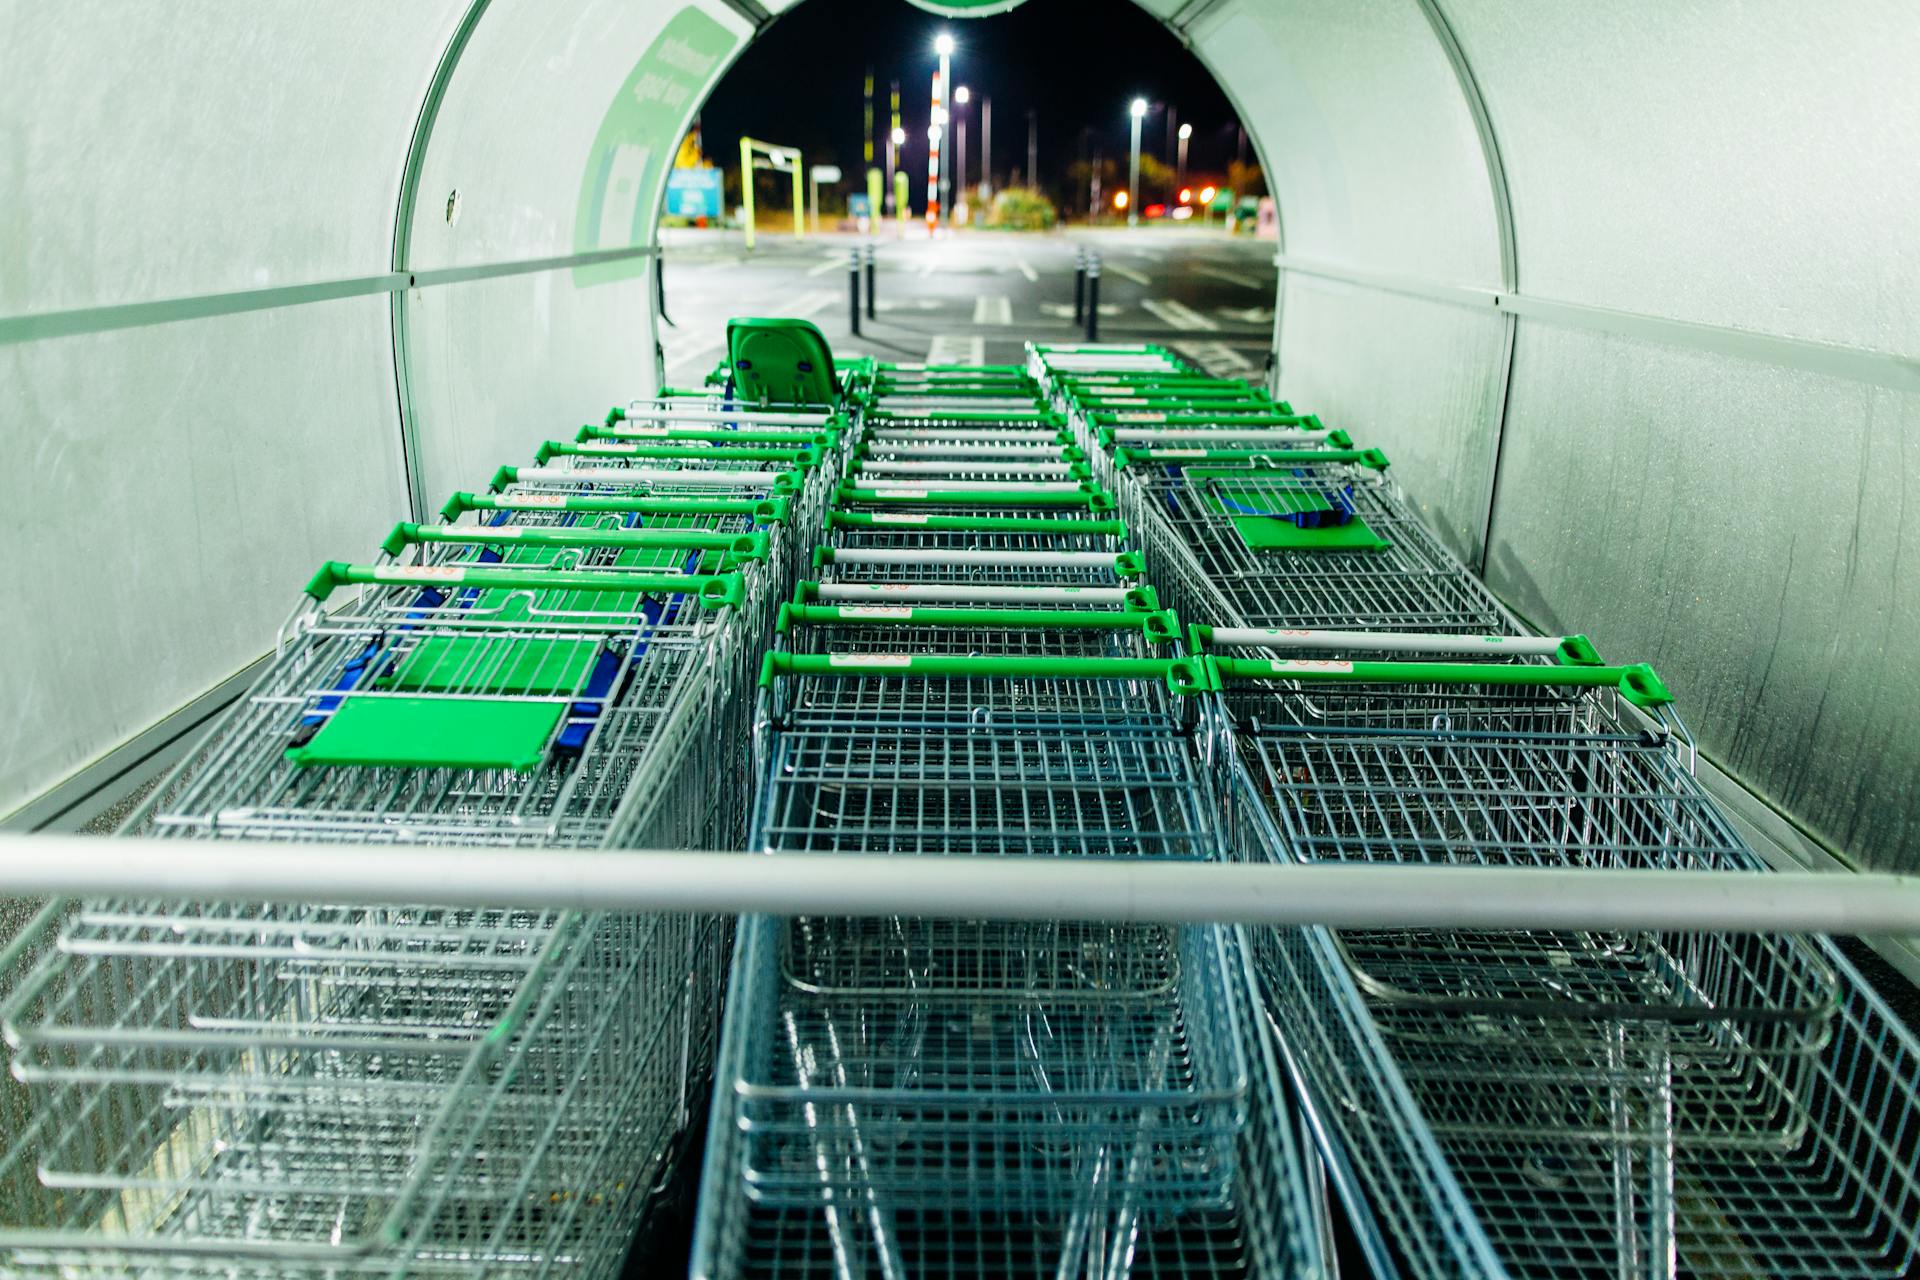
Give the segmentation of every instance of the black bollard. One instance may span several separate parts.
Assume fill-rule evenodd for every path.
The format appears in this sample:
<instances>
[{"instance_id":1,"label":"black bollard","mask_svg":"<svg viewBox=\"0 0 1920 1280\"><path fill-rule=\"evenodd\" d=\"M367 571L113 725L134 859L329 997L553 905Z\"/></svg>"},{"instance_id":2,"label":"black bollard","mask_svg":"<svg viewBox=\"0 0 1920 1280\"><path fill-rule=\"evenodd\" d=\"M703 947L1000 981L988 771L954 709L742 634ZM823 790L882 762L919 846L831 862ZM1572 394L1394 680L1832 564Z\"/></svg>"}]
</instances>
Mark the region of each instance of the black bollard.
<instances>
[{"instance_id":1,"label":"black bollard","mask_svg":"<svg viewBox=\"0 0 1920 1280\"><path fill-rule=\"evenodd\" d=\"M1084 306L1088 255L1086 249L1076 249L1073 321L1078 326L1084 322Z\"/></svg>"},{"instance_id":2,"label":"black bollard","mask_svg":"<svg viewBox=\"0 0 1920 1280\"><path fill-rule=\"evenodd\" d=\"M859 248L850 251L850 330L852 335L857 336L861 335L861 265Z\"/></svg>"},{"instance_id":3,"label":"black bollard","mask_svg":"<svg viewBox=\"0 0 1920 1280\"><path fill-rule=\"evenodd\" d=\"M866 317L871 320L876 318L875 251L874 247L870 242L864 248L866 300L865 305Z\"/></svg>"},{"instance_id":4,"label":"black bollard","mask_svg":"<svg viewBox=\"0 0 1920 1280\"><path fill-rule=\"evenodd\" d=\"M1087 343L1098 342L1098 333L1100 259L1097 253L1092 256L1087 268L1086 283L1085 336Z\"/></svg>"}]
</instances>

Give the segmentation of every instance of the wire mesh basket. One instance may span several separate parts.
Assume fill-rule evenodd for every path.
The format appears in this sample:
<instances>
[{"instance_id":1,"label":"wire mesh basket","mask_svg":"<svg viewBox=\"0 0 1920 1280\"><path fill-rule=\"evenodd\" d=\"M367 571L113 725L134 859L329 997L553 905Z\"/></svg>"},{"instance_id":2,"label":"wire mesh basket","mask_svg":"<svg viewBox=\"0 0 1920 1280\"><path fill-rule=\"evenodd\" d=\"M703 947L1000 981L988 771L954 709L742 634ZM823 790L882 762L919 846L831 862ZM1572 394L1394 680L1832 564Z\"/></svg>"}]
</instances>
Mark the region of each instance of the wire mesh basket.
<instances>
[{"instance_id":1,"label":"wire mesh basket","mask_svg":"<svg viewBox=\"0 0 1920 1280\"><path fill-rule=\"evenodd\" d=\"M1084 676L1064 678L1054 662L1080 668L1080 660L961 658L955 668L932 658L879 655L781 655L760 717L760 847L768 851L851 852L986 856L1209 857L1217 836L1191 746L1193 711L1167 681L1180 678L1181 663L1151 659L1084 659Z\"/></svg>"},{"instance_id":2,"label":"wire mesh basket","mask_svg":"<svg viewBox=\"0 0 1920 1280\"><path fill-rule=\"evenodd\" d=\"M1912 1125L1916 1046L1826 941L1796 937L1671 932L1273 931L1258 942L1264 987L1319 1121L1337 1134L1349 1181L1364 1187L1374 1220L1412 1275L1902 1275L1914 1257L1920 1159ZM1616 693L1479 684L1401 688L1226 678L1220 703L1233 736L1232 844L1271 858L1759 870L1760 865L1691 778L1683 730L1632 716Z\"/></svg>"},{"instance_id":3,"label":"wire mesh basket","mask_svg":"<svg viewBox=\"0 0 1920 1280\"><path fill-rule=\"evenodd\" d=\"M685 1113L690 1054L709 1044L712 997L720 924L697 918L381 908L96 902L74 908L47 957L8 999L3 1016L19 1073L40 1101L33 1126L0 1160L0 1190L10 1209L0 1245L16 1268L45 1272L318 1275L606 1274L618 1263L636 1205Z\"/></svg>"},{"instance_id":4,"label":"wire mesh basket","mask_svg":"<svg viewBox=\"0 0 1920 1280\"><path fill-rule=\"evenodd\" d=\"M1244 1120L1221 1138L1224 1152L1191 1151L1198 1168L1225 1159L1231 1175L1197 1201L1146 1203L1139 1194L1152 1166L1133 1158L1173 1137L1115 1129L1128 1159L1084 1146L1072 1194L1023 1197L958 1171L979 1195L897 1196L892 1181L851 1179L850 1195L831 1198L816 1166L813 1193L786 1204L742 1180L745 1155L758 1135L730 1113L714 1118L692 1274L701 1277L876 1274L972 1277L1102 1275L1209 1277L1321 1275L1320 1241L1272 1043L1259 1022L1237 931L1155 930L1148 955L1214 950L1227 962L1220 972L1249 1073ZM1064 1128L1050 1115L1035 1128L994 1137L994 1158L1058 1164L1062 1147L1094 1131ZM1013 955L1030 942L1046 955L1085 956L1083 944L1131 946L1138 939L1068 926L1016 926L1029 932L1001 954ZM969 996L980 984L969 978L928 998L927 1015L936 1018L943 1008L966 1023L967 1038L986 1033L971 1013ZM1157 1001L1167 973L1157 969L1106 981L1107 989ZM866 1113L856 1108L837 1109L823 1104L812 1113L825 1129L803 1135L807 1145L860 1122ZM1050 1000L1070 987L1086 1008L1088 975L1046 988ZM843 923L818 921L806 948L816 955L824 932ZM743 994L757 970L737 968L735 992ZM882 1132L875 1134L874 1154L892 1160ZM994 931L1004 926L958 923L941 928ZM877 971L866 966L857 988L864 994ZM1003 1115L997 1109L980 1115L989 1126ZM938 1159L949 1168L956 1153L942 1149ZM918 954L911 943L899 955Z\"/></svg>"},{"instance_id":5,"label":"wire mesh basket","mask_svg":"<svg viewBox=\"0 0 1920 1280\"><path fill-rule=\"evenodd\" d=\"M1668 1024L1674 1047L1663 1066L1658 1050L1661 1023L1646 1021L1638 1041L1595 1021L1586 1071L1540 1073L1527 1055L1478 1051L1475 1042L1491 1018L1460 1013L1444 1055L1393 1033L1394 1011L1369 997L1333 930L1256 931L1256 967L1304 1100L1323 1132L1350 1210L1373 1253L1407 1276L1513 1276L1904 1277L1920 1256L1920 1044L1827 940L1797 940L1809 971L1831 976L1831 1010L1805 1052L1732 1057L1747 1072L1722 1075L1736 1023L1720 1028L1719 1068L1691 1057L1680 1024ZM1257 787L1248 775L1236 793L1229 842L1258 856L1285 856ZM1780 940L1729 938L1726 948L1777 947ZM1544 1046L1564 1055L1563 1020ZM1496 1029L1498 1043L1514 1045L1516 1022Z\"/></svg>"},{"instance_id":6,"label":"wire mesh basket","mask_svg":"<svg viewBox=\"0 0 1920 1280\"><path fill-rule=\"evenodd\" d=\"M1349 461L1319 461L1304 457L1283 467L1129 466L1115 487L1123 516L1141 543L1148 572L1176 610L1197 620L1251 626L1514 633L1521 630L1504 608L1447 552L1385 472Z\"/></svg>"},{"instance_id":7,"label":"wire mesh basket","mask_svg":"<svg viewBox=\"0 0 1920 1280\"><path fill-rule=\"evenodd\" d=\"M741 1179L764 1204L805 1206L873 1194L895 1204L992 1206L1072 1203L1087 1182L1124 1178L1128 1197L1140 1206L1212 1202L1221 1196L1230 1170L1221 1157L1245 1114L1246 1068L1217 958L1198 929L1177 944L1178 963L1162 970L1125 955L1126 937L1066 955L1041 947L1002 961L1032 970L1032 985L985 982L968 966L892 977L893 993L837 993L778 971L750 984L742 1024L759 1029L723 1069L737 1100L744 1143ZM741 961L757 968L821 944L783 940L771 922L750 938ZM993 951L1013 952L1025 939L1018 931L1006 938L982 937ZM838 922L795 923L816 936ZM884 958L897 966L913 956L903 947Z\"/></svg>"},{"instance_id":8,"label":"wire mesh basket","mask_svg":"<svg viewBox=\"0 0 1920 1280\"><path fill-rule=\"evenodd\" d=\"M1451 862L1750 871L1760 865L1693 780L1673 734L1630 724L1620 693L1604 688L1494 683L1524 672L1547 682L1620 669L1492 668L1410 663L1371 664L1392 679L1318 684L1313 663L1222 663L1225 708L1253 795L1275 826L1275 846L1301 861ZM1671 1098L1676 1141L1774 1145L1790 1142L1802 1119L1797 1097L1807 1060L1826 1043L1837 995L1832 970L1802 939L1675 933L1422 932L1340 931L1334 945L1406 1073L1459 1091L1447 1122L1491 1132L1531 1132L1551 1123L1604 1141L1619 1125L1609 1113L1623 1084ZM1445 668L1482 683L1432 684ZM1293 671L1305 679L1258 678L1262 670ZM1333 675L1368 665L1333 663Z\"/></svg>"}]
</instances>

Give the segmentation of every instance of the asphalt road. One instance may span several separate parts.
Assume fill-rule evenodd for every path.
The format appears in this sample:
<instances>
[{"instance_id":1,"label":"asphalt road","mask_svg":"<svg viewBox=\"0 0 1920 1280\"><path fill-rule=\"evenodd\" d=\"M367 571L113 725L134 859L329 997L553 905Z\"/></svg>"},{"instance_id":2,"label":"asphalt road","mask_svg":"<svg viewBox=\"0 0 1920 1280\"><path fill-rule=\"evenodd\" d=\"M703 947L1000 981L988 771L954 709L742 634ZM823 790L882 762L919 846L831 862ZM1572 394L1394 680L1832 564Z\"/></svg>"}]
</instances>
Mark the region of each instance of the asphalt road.
<instances>
[{"instance_id":1,"label":"asphalt road","mask_svg":"<svg viewBox=\"0 0 1920 1280\"><path fill-rule=\"evenodd\" d=\"M1072 319L1075 254L1082 247L1102 255L1100 339L1104 341L1164 342L1217 375L1259 378L1271 340L1276 272L1273 242L1185 228L1155 228L1041 233L960 232L935 239L876 237L876 318L862 321L862 337L850 334L849 252L866 239L834 232L806 239L762 234L749 254L739 232L675 231L663 235L665 310L674 325L661 327L669 385L696 383L723 354L726 319L740 315L805 317L819 325L836 352L867 353L897 361L1014 362L1027 340L1072 342L1084 336Z\"/></svg>"}]
</instances>

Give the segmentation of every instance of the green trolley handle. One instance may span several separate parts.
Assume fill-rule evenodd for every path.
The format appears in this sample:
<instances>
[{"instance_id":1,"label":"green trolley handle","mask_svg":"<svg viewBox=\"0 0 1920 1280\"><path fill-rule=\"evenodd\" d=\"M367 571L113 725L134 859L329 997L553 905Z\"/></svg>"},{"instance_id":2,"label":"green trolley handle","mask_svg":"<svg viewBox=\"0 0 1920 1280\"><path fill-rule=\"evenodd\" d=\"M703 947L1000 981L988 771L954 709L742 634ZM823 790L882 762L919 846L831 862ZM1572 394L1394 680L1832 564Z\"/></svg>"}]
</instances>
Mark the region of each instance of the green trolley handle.
<instances>
[{"instance_id":1,"label":"green trolley handle","mask_svg":"<svg viewBox=\"0 0 1920 1280\"><path fill-rule=\"evenodd\" d=\"M1264 467L1276 468L1305 464L1352 464L1383 472L1390 464L1384 452L1378 448L1355 449L1285 449L1265 451L1256 450L1155 448L1141 449L1114 449L1112 456L1117 467L1174 463L1186 465L1233 461L1252 464L1244 469L1221 472L1210 471L1196 474L1218 478L1256 474Z\"/></svg>"},{"instance_id":2,"label":"green trolley handle","mask_svg":"<svg viewBox=\"0 0 1920 1280\"><path fill-rule=\"evenodd\" d=\"M1181 637L1176 616L1170 611L1021 609L891 605L821 605L788 603L781 605L774 630L785 635L795 625L846 626L924 626L966 628L1139 631L1152 644L1172 643Z\"/></svg>"},{"instance_id":3,"label":"green trolley handle","mask_svg":"<svg viewBox=\"0 0 1920 1280\"><path fill-rule=\"evenodd\" d=\"M621 497L598 495L525 494L509 496L461 491L454 493L439 511L444 520L451 522L468 512L503 510L514 511L560 511L597 514L620 513L679 516L747 516L762 524L787 524L791 517L791 500L787 498L747 499L724 499Z\"/></svg>"},{"instance_id":4,"label":"green trolley handle","mask_svg":"<svg viewBox=\"0 0 1920 1280\"><path fill-rule=\"evenodd\" d=\"M652 444L636 441L588 441L583 444L549 440L540 446L535 455L537 465L544 466L554 457L563 456L770 463L783 464L788 469L809 469L819 465L824 455L819 447L811 445L785 449L754 446L731 448L668 444Z\"/></svg>"},{"instance_id":5,"label":"green trolley handle","mask_svg":"<svg viewBox=\"0 0 1920 1280\"><path fill-rule=\"evenodd\" d=\"M576 444L599 440L605 441L695 445L759 445L794 449L830 447L838 443L839 431L797 429L789 431L686 427L634 427L616 428L589 424L581 427L574 438Z\"/></svg>"},{"instance_id":6,"label":"green trolley handle","mask_svg":"<svg viewBox=\"0 0 1920 1280\"><path fill-rule=\"evenodd\" d=\"M381 545L388 554L398 556L406 546L427 543L474 545L514 544L551 547L604 547L608 548L721 551L740 561L765 559L769 552L769 537L764 533L726 533L689 529L601 529L588 527L504 526L424 526L404 521L396 526Z\"/></svg>"},{"instance_id":7,"label":"green trolley handle","mask_svg":"<svg viewBox=\"0 0 1920 1280\"><path fill-rule=\"evenodd\" d=\"M1125 522L1115 519L1057 519L945 515L930 513L871 513L834 510L828 513L829 527L870 529L879 528L909 528L933 532L994 532L1010 534L1051 534L1124 539L1128 534Z\"/></svg>"},{"instance_id":8,"label":"green trolley handle","mask_svg":"<svg viewBox=\"0 0 1920 1280\"><path fill-rule=\"evenodd\" d=\"M760 678L761 687L768 687L781 675L851 678L1091 679L1161 680L1177 696L1207 693L1212 688L1204 663L1197 659L1100 658L878 654L835 654L805 655L776 650L764 655Z\"/></svg>"},{"instance_id":9,"label":"green trolley handle","mask_svg":"<svg viewBox=\"0 0 1920 1280\"><path fill-rule=\"evenodd\" d=\"M587 592L623 592L659 595L694 594L704 605L736 607L745 602L745 585L739 574L695 575L632 574L586 570L568 571L467 566L379 566L327 561L305 587L306 595L323 602L342 585L402 585L436 588L547 588Z\"/></svg>"},{"instance_id":10,"label":"green trolley handle","mask_svg":"<svg viewBox=\"0 0 1920 1280\"><path fill-rule=\"evenodd\" d=\"M1631 704L1649 709L1673 703L1673 696L1649 664L1582 666L1517 665L1433 662L1365 662L1240 659L1209 657L1219 680L1280 679L1332 683L1439 684L1617 689Z\"/></svg>"}]
</instances>

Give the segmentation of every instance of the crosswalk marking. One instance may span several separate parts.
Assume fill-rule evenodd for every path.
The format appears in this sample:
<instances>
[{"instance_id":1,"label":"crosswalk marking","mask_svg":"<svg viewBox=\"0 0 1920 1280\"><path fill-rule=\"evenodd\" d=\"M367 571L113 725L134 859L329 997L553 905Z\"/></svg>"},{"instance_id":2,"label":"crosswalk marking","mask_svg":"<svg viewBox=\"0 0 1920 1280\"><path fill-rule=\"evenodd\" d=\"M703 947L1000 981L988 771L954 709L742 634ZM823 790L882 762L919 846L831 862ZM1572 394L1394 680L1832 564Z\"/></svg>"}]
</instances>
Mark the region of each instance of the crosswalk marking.
<instances>
[{"instance_id":1,"label":"crosswalk marking","mask_svg":"<svg viewBox=\"0 0 1920 1280\"><path fill-rule=\"evenodd\" d=\"M837 268L845 270L848 266L848 260L846 256L838 254L825 258L805 273L809 276L817 276Z\"/></svg>"},{"instance_id":2,"label":"crosswalk marking","mask_svg":"<svg viewBox=\"0 0 1920 1280\"><path fill-rule=\"evenodd\" d=\"M1005 296L979 295L976 299L971 323L978 325L1009 325L1013 323L1011 310L1010 299Z\"/></svg>"},{"instance_id":3,"label":"crosswalk marking","mask_svg":"<svg viewBox=\"0 0 1920 1280\"><path fill-rule=\"evenodd\" d=\"M1271 293L1275 286L1271 280L1257 275L1251 276L1245 273L1235 273L1225 269L1202 266L1193 268L1196 273L1243 287Z\"/></svg>"},{"instance_id":4,"label":"crosswalk marking","mask_svg":"<svg viewBox=\"0 0 1920 1280\"><path fill-rule=\"evenodd\" d=\"M1027 262L1019 259L1014 265L1029 282L1038 282L1039 277L1037 271Z\"/></svg>"},{"instance_id":5,"label":"crosswalk marking","mask_svg":"<svg viewBox=\"0 0 1920 1280\"><path fill-rule=\"evenodd\" d=\"M1116 275L1146 287L1151 284L1150 278L1144 274L1114 263L1101 262L1102 273Z\"/></svg>"},{"instance_id":6,"label":"crosswalk marking","mask_svg":"<svg viewBox=\"0 0 1920 1280\"><path fill-rule=\"evenodd\" d=\"M1175 350L1193 361L1210 374L1229 377L1241 376L1251 372L1256 368L1255 364L1234 348L1223 342L1189 342L1175 344Z\"/></svg>"},{"instance_id":7,"label":"crosswalk marking","mask_svg":"<svg viewBox=\"0 0 1920 1280\"><path fill-rule=\"evenodd\" d=\"M1148 312L1175 329L1213 331L1220 328L1215 322L1179 302L1168 299L1147 299L1141 304Z\"/></svg>"},{"instance_id":8,"label":"crosswalk marking","mask_svg":"<svg viewBox=\"0 0 1920 1280\"><path fill-rule=\"evenodd\" d=\"M940 335L935 337L930 345L926 359L928 364L984 364L984 337L964 337L953 335Z\"/></svg>"}]
</instances>

